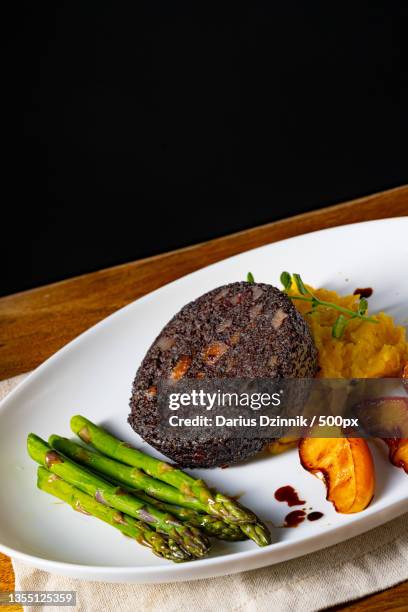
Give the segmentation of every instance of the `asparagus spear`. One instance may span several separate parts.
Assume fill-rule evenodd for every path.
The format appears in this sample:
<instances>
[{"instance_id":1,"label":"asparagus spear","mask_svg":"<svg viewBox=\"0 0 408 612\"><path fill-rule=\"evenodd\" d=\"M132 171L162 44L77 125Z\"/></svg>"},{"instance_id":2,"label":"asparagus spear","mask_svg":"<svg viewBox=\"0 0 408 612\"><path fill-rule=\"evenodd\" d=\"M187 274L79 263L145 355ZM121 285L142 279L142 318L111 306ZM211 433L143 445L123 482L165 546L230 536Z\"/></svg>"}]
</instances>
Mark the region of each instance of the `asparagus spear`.
<instances>
[{"instance_id":1,"label":"asparagus spear","mask_svg":"<svg viewBox=\"0 0 408 612\"><path fill-rule=\"evenodd\" d=\"M240 540L245 538L238 525L230 525L215 517L201 513L205 508L198 499L185 496L175 488L151 477L136 468L133 468L91 451L65 438L53 434L49 439L50 446L75 461L135 490L138 498L157 507L165 512L169 512L184 522L203 529L207 534L223 539L232 540ZM195 508L201 511L197 512L191 508ZM186 507L179 505L184 503Z\"/></svg>"},{"instance_id":2,"label":"asparagus spear","mask_svg":"<svg viewBox=\"0 0 408 612\"><path fill-rule=\"evenodd\" d=\"M213 516L207 514L203 514L192 509L163 502L151 497L142 491L136 490L136 495L141 499L150 503L165 512L170 512L179 519L204 531L207 535L215 537L222 540L233 541L239 541L247 538L243 529L247 525L241 525L229 524ZM255 528L257 524L251 524L250 525Z\"/></svg>"},{"instance_id":3,"label":"asparagus spear","mask_svg":"<svg viewBox=\"0 0 408 612\"><path fill-rule=\"evenodd\" d=\"M271 542L271 537L270 532L264 523L258 519L257 523L253 523L241 524L240 527L242 531L246 536L254 541L257 545L261 547L269 545Z\"/></svg>"},{"instance_id":4,"label":"asparagus spear","mask_svg":"<svg viewBox=\"0 0 408 612\"><path fill-rule=\"evenodd\" d=\"M146 524L109 507L99 503L90 496L64 481L40 465L37 475L37 484L38 488L68 503L74 510L94 516L116 528L126 535L137 540L141 544L150 547L155 554L161 557L177 562L183 561L192 558L184 550L166 540L166 537L154 531Z\"/></svg>"},{"instance_id":5,"label":"asparagus spear","mask_svg":"<svg viewBox=\"0 0 408 612\"><path fill-rule=\"evenodd\" d=\"M73 460L132 488L141 489L153 497L172 504L181 505L200 511L205 512L205 504L202 504L197 498L184 494L174 487L152 477L141 470L119 462L106 456L88 450L78 444L67 439L56 435L51 435L48 441L49 445L55 449Z\"/></svg>"},{"instance_id":6,"label":"asparagus spear","mask_svg":"<svg viewBox=\"0 0 408 612\"><path fill-rule=\"evenodd\" d=\"M123 464L89 450L67 439L53 434L48 441L50 446L73 460L102 474L115 481L137 490L136 494L138 498L157 507L165 512L169 512L184 522L202 529L209 535L228 540L240 540L245 538L238 525L230 525L213 516L196 512L194 508L205 513L205 507L198 499L183 495L179 490L147 475L138 469ZM156 500L158 499L169 503L161 503Z\"/></svg>"},{"instance_id":7,"label":"asparagus spear","mask_svg":"<svg viewBox=\"0 0 408 612\"><path fill-rule=\"evenodd\" d=\"M204 511L229 523L257 523L257 516L249 510L241 506L234 500L218 492L213 495L203 480L195 479L179 469L155 458L151 457L121 441L116 438L84 417L78 415L71 418L71 429L85 442L91 445L99 451L112 458L134 467L141 469L146 473L154 478L161 480L175 487L185 495L194 496L202 502Z\"/></svg>"},{"instance_id":8,"label":"asparagus spear","mask_svg":"<svg viewBox=\"0 0 408 612\"><path fill-rule=\"evenodd\" d=\"M78 465L51 448L47 443L34 434L29 434L27 442L28 451L31 458L79 489L95 498L99 502L148 523L158 531L166 534L190 554L196 557L201 557L208 553L209 543L206 537L202 535L198 529L183 524L170 514L166 514L129 493L97 476L88 470Z\"/></svg>"}]
</instances>

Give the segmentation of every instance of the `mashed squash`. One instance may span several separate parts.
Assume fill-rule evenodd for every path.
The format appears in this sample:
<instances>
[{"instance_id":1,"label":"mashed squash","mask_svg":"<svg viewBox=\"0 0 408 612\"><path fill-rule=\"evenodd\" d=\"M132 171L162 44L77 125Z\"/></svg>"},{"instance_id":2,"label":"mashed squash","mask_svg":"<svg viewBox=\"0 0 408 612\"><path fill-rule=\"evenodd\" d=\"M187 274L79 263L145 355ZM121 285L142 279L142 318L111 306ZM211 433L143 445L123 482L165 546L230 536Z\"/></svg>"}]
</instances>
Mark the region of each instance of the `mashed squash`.
<instances>
[{"instance_id":1,"label":"mashed squash","mask_svg":"<svg viewBox=\"0 0 408 612\"><path fill-rule=\"evenodd\" d=\"M349 322L342 337L338 339L332 337L332 327L339 313L333 309L320 306L311 314L311 303L297 300L293 300L294 304L309 323L318 352L319 365L320 369L318 376L328 378L361 378L384 377L399 377L408 358L408 344L404 327L396 325L390 316L382 312L373 316L378 322L377 324L355 319ZM336 292L323 289L315 289L308 287L313 294L320 299L334 303L357 311L359 296L355 295L340 296ZM296 289L292 289L287 293L292 296L297 294Z\"/></svg>"}]
</instances>

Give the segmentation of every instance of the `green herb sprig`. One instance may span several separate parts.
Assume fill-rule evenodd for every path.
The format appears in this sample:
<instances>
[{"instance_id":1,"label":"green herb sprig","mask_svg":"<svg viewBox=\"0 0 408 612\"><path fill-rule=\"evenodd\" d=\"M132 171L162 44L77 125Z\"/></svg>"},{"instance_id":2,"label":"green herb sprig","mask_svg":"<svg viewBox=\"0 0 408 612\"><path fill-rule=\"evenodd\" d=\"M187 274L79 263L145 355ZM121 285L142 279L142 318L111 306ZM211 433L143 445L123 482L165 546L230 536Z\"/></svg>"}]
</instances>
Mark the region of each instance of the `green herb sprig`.
<instances>
[{"instance_id":1,"label":"green herb sprig","mask_svg":"<svg viewBox=\"0 0 408 612\"><path fill-rule=\"evenodd\" d=\"M300 295L289 295L290 299L306 301L311 303L312 309L308 314L313 313L319 305L336 310L341 313L337 318L332 327L332 336L335 338L341 338L347 325L351 320L356 318L373 323L379 323L375 318L367 316L368 303L365 298L361 298L359 302L357 311L352 310L338 305L334 303L319 299L310 292L304 284L299 274L291 274L286 271L281 273L280 280L286 293L290 290L294 281Z\"/></svg>"}]
</instances>

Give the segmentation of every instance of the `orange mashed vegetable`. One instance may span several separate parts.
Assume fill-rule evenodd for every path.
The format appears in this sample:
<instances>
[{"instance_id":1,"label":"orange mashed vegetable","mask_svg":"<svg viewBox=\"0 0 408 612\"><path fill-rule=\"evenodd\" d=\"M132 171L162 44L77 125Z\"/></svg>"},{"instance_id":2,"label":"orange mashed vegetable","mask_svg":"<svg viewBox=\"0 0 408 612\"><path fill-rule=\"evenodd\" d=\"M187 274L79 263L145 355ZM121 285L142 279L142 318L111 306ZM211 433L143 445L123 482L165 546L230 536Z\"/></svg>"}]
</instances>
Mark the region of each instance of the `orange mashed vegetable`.
<instances>
[{"instance_id":1,"label":"orange mashed vegetable","mask_svg":"<svg viewBox=\"0 0 408 612\"><path fill-rule=\"evenodd\" d=\"M345 329L342 337L338 339L332 337L332 327L339 313L333 309L319 306L313 314L308 314L311 309L311 304L305 301L293 300L294 304L305 318L309 325L318 351L319 371L318 376L328 378L358 378L399 377L408 358L408 344L404 327L396 325L390 316L382 312L372 315L378 322L377 324L356 319L349 322ZM320 299L334 303L350 309L357 310L359 299L358 295L339 296L336 292L325 289L315 289L308 287L313 294ZM288 295L296 295L298 291L291 289Z\"/></svg>"},{"instance_id":2,"label":"orange mashed vegetable","mask_svg":"<svg viewBox=\"0 0 408 612\"><path fill-rule=\"evenodd\" d=\"M341 339L332 338L332 326L340 313L334 309L318 306L314 313L310 315L311 303L293 299L293 303L309 324L318 351L319 377L332 378L357 378L400 377L404 368L408 363L408 344L404 327L396 325L391 317L383 312L373 315L366 313L378 320L377 324L356 319L348 322ZM325 289L316 289L307 285L308 289L318 298L350 309L357 310L359 295L340 296L336 292ZM298 437L289 436L274 441L268 445L268 451L273 454L279 454L298 445ZM298 294L296 289L290 288L289 295Z\"/></svg>"}]
</instances>

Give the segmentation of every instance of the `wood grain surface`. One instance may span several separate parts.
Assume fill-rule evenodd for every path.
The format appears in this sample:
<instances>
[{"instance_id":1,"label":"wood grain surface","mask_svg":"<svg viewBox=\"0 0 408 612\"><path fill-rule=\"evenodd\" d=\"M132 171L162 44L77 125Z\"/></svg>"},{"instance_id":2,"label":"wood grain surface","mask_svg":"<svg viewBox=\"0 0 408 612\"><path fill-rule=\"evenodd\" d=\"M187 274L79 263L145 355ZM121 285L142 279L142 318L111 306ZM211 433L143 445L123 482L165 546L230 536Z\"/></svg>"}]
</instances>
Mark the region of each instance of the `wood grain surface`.
<instances>
[{"instance_id":1,"label":"wood grain surface","mask_svg":"<svg viewBox=\"0 0 408 612\"><path fill-rule=\"evenodd\" d=\"M31 370L75 337L116 310L151 291L173 280L202 267L243 251L293 236L321 229L367 220L408 215L408 185L397 188L338 205L315 211L168 253L88 274L36 289L5 297L0 299L0 380ZM350 611L408 610L408 583L403 583L384 592L363 599L348 606L342 606L335 608ZM10 560L0 553L0 590L13 590L14 580Z\"/></svg>"}]
</instances>

